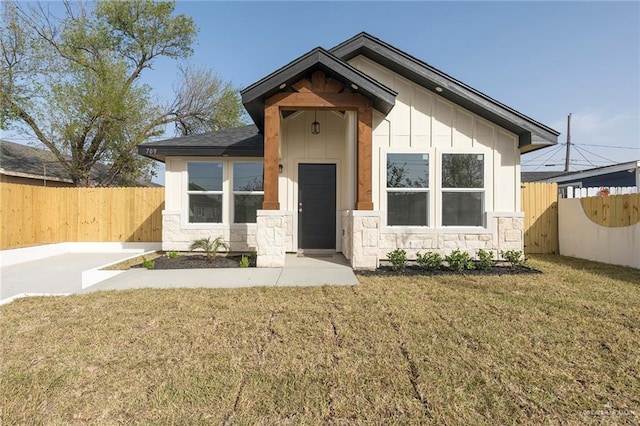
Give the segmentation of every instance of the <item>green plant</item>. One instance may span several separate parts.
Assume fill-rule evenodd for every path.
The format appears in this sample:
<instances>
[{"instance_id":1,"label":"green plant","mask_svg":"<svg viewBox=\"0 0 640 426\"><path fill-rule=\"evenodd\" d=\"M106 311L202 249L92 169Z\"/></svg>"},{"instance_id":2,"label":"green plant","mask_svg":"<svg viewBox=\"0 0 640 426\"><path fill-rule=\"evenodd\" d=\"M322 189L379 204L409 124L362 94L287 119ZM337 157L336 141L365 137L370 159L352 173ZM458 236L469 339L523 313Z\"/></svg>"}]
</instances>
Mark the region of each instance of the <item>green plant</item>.
<instances>
[{"instance_id":1,"label":"green plant","mask_svg":"<svg viewBox=\"0 0 640 426\"><path fill-rule=\"evenodd\" d=\"M478 269L484 270L488 270L492 268L496 263L493 252L489 251L485 251L484 249L479 249L476 254L477 258L477 265Z\"/></svg>"},{"instance_id":2,"label":"green plant","mask_svg":"<svg viewBox=\"0 0 640 426\"><path fill-rule=\"evenodd\" d=\"M405 269L407 261L406 251L398 248L388 253L387 252L387 257L391 264L391 269L394 271L400 271Z\"/></svg>"},{"instance_id":3,"label":"green plant","mask_svg":"<svg viewBox=\"0 0 640 426\"><path fill-rule=\"evenodd\" d=\"M176 251L170 251L167 253L167 257L171 259L177 258L179 255L180 254Z\"/></svg>"},{"instance_id":4,"label":"green plant","mask_svg":"<svg viewBox=\"0 0 640 426\"><path fill-rule=\"evenodd\" d=\"M507 261L512 268L518 265L522 265L526 263L526 258L523 252L518 250L502 250L500 253L501 257Z\"/></svg>"},{"instance_id":5,"label":"green plant","mask_svg":"<svg viewBox=\"0 0 640 426\"><path fill-rule=\"evenodd\" d=\"M442 265L443 259L442 255L436 252L429 251L422 255L419 251L416 255L416 262L420 268L429 269L438 269Z\"/></svg>"},{"instance_id":6,"label":"green plant","mask_svg":"<svg viewBox=\"0 0 640 426\"><path fill-rule=\"evenodd\" d=\"M155 261L153 260L147 260L143 255L142 258L142 266L147 269L154 269L155 265Z\"/></svg>"},{"instance_id":7,"label":"green plant","mask_svg":"<svg viewBox=\"0 0 640 426\"><path fill-rule=\"evenodd\" d=\"M465 269L474 269L474 265L470 256L468 252L461 252L458 248L449 254L444 259L447 263L451 269L459 272Z\"/></svg>"},{"instance_id":8,"label":"green plant","mask_svg":"<svg viewBox=\"0 0 640 426\"><path fill-rule=\"evenodd\" d=\"M224 249L224 251L228 251L230 249L228 244L225 242L221 236L220 236L212 241L210 237L204 238L199 239L194 241L190 246L191 250L201 249L205 251L207 260L210 260L217 255L217 253L220 249Z\"/></svg>"},{"instance_id":9,"label":"green plant","mask_svg":"<svg viewBox=\"0 0 640 426\"><path fill-rule=\"evenodd\" d=\"M242 255L241 260L239 266L242 268L248 268L250 265L250 259L248 256L244 255Z\"/></svg>"}]
</instances>

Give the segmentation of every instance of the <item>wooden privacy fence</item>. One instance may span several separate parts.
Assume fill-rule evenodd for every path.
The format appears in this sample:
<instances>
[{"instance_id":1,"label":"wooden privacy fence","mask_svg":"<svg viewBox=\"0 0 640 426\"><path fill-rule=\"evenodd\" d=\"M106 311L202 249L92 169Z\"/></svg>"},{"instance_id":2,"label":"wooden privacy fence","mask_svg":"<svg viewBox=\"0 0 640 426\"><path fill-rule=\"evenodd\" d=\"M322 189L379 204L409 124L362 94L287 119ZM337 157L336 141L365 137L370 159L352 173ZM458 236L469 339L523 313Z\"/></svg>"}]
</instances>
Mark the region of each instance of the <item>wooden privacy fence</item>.
<instances>
[{"instance_id":1,"label":"wooden privacy fence","mask_svg":"<svg viewBox=\"0 0 640 426\"><path fill-rule=\"evenodd\" d=\"M556 254L559 252L558 231L558 189L556 183L526 183L522 185L521 193L522 209L525 215L524 232L524 247L525 253L536 254Z\"/></svg>"},{"instance_id":2,"label":"wooden privacy fence","mask_svg":"<svg viewBox=\"0 0 640 426\"><path fill-rule=\"evenodd\" d=\"M583 209L586 215L592 222L605 227L624 227L634 225L640 221L640 193L609 196L601 196L582 198L580 200Z\"/></svg>"},{"instance_id":3,"label":"wooden privacy fence","mask_svg":"<svg viewBox=\"0 0 640 426\"><path fill-rule=\"evenodd\" d=\"M0 215L1 219L0 240L0 249L13 248L41 244L63 242L157 242L162 239L162 211L164 207L164 188L56 188L2 183L0 187Z\"/></svg>"}]
</instances>

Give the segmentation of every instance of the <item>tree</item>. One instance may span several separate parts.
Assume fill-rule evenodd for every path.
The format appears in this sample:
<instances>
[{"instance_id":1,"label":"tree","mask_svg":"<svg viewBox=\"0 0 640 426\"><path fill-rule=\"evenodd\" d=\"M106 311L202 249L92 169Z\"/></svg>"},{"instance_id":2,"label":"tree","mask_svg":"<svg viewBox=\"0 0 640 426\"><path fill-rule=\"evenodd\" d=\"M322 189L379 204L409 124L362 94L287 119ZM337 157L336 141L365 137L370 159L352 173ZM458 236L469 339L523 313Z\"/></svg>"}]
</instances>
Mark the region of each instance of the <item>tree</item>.
<instances>
[{"instance_id":1,"label":"tree","mask_svg":"<svg viewBox=\"0 0 640 426\"><path fill-rule=\"evenodd\" d=\"M180 134L191 134L241 124L242 108L237 90L208 70L183 67L175 98L172 102L162 103L153 99L151 87L140 82L140 76L161 57L179 60L189 58L197 30L192 18L174 14L175 3L144 0L126 2L106 0L90 6L84 3L64 2L64 17L57 18L41 4L28 8L6 1L0 37L3 71L0 81L1 113L0 128L24 130L53 152L78 187L91 185L91 170L99 161L109 166L108 173L94 184L107 185L117 179L120 183L151 177L153 162L137 155L136 145L163 134L166 126L173 123Z\"/></svg>"}]
</instances>

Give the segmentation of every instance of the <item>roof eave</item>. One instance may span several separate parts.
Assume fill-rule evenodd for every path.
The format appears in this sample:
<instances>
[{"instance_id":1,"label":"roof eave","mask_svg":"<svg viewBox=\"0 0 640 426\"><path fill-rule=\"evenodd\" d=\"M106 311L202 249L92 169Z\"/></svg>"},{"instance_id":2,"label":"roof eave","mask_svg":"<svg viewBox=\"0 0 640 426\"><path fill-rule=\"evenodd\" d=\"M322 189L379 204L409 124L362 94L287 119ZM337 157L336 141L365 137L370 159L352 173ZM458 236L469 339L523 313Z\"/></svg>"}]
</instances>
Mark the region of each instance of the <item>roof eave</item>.
<instances>
[{"instance_id":1,"label":"roof eave","mask_svg":"<svg viewBox=\"0 0 640 426\"><path fill-rule=\"evenodd\" d=\"M361 33L331 49L331 53L345 61L361 55L373 60L416 83L498 125L518 135L520 152L529 152L556 144L559 132L499 102L429 65L366 33Z\"/></svg>"},{"instance_id":2,"label":"roof eave","mask_svg":"<svg viewBox=\"0 0 640 426\"><path fill-rule=\"evenodd\" d=\"M349 88L353 84L357 87L355 91L372 100L374 108L387 115L394 106L397 93L390 89L321 48L316 48L241 91L242 101L247 111L262 132L264 123L264 103L265 99L283 90L288 89L290 85L302 78L313 69L321 69L331 76L340 80Z\"/></svg>"}]
</instances>

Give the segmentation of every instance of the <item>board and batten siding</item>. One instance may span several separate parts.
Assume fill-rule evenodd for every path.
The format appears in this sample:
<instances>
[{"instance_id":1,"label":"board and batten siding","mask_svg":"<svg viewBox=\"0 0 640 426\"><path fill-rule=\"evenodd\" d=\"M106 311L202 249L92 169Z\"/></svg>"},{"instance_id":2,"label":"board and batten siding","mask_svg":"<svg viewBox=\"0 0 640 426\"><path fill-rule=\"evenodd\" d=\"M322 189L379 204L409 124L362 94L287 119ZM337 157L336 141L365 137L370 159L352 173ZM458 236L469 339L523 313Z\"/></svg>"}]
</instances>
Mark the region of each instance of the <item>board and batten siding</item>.
<instances>
[{"instance_id":1,"label":"board and batten siding","mask_svg":"<svg viewBox=\"0 0 640 426\"><path fill-rule=\"evenodd\" d=\"M359 56L350 61L351 65L398 93L395 106L386 117L378 112L374 112L373 149L373 164L380 166L373 168L373 200L375 209L383 209L385 193L385 152L418 152L423 149L430 154L430 187L440 187L433 184L440 178L440 154L445 153L485 153L485 210L493 212L521 212L520 187L520 158L516 135L486 120L389 70L365 57ZM430 202L434 210L439 209L439 199L437 191L431 191Z\"/></svg>"},{"instance_id":2,"label":"board and batten siding","mask_svg":"<svg viewBox=\"0 0 640 426\"><path fill-rule=\"evenodd\" d=\"M292 114L281 121L281 127L280 164L284 167L279 179L279 198L282 210L293 212L298 212L298 165L302 163L313 163L336 164L336 209L339 211L353 208L355 201L355 175L356 171L355 162L355 112L345 112L345 113L323 110L316 111L299 111ZM297 213L293 215L294 219L292 245L286 248L287 251L296 251L298 238L297 231ZM341 215L336 214L336 234L337 250L341 251ZM311 134L311 124L315 118L320 124L320 133L316 135Z\"/></svg>"}]
</instances>

